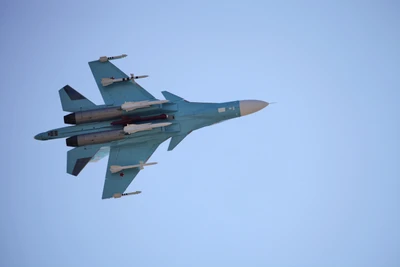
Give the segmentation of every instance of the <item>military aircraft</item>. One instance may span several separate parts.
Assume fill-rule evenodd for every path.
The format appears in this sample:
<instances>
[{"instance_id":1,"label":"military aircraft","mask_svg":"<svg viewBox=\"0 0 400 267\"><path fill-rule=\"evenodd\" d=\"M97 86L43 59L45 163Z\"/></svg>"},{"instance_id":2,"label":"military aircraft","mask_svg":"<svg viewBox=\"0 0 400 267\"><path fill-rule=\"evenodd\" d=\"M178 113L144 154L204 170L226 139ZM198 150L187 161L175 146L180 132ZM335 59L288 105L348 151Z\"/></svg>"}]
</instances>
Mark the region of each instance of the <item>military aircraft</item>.
<instances>
[{"instance_id":1,"label":"military aircraft","mask_svg":"<svg viewBox=\"0 0 400 267\"><path fill-rule=\"evenodd\" d=\"M166 91L161 92L166 100L158 100L135 81L148 75L137 76L133 75L128 76L109 61L127 56L125 54L114 57L101 56L98 60L88 62L105 104L96 105L74 89L68 85L59 90L60 97L63 110L71 113L64 116L64 122L73 126L64 127L37 134L34 138L38 140L51 140L61 138L66 138L66 146L75 147L67 152L67 172L76 177L89 162L95 162L109 154L102 199L115 198L141 193L139 191L124 193L135 177L144 167L156 164L147 161L161 143L170 138L168 150L172 150L189 134L194 130L226 120L250 114L260 110L267 106L268 102L256 100L246 100L221 103L208 103L190 102L178 96Z\"/></svg>"}]
</instances>

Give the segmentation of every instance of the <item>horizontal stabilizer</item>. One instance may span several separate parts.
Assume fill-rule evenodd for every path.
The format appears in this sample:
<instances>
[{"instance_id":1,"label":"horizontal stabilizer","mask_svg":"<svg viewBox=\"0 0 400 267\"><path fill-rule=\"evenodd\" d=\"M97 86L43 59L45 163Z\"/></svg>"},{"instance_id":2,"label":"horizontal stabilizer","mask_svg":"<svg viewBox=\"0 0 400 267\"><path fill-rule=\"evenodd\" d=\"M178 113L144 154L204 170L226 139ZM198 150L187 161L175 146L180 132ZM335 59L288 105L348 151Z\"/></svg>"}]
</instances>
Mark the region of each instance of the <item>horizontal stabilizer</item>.
<instances>
[{"instance_id":1,"label":"horizontal stabilizer","mask_svg":"<svg viewBox=\"0 0 400 267\"><path fill-rule=\"evenodd\" d=\"M72 174L70 175L78 176L79 174L87 164L96 154L102 146L103 145L90 145L88 146L84 146L75 148L67 152L67 173Z\"/></svg>"},{"instance_id":2,"label":"horizontal stabilizer","mask_svg":"<svg viewBox=\"0 0 400 267\"><path fill-rule=\"evenodd\" d=\"M103 158L109 155L110 149L110 147L108 146L104 146L106 147L101 147L97 152L92 158L92 159L89 161L93 163L97 162Z\"/></svg>"},{"instance_id":3,"label":"horizontal stabilizer","mask_svg":"<svg viewBox=\"0 0 400 267\"><path fill-rule=\"evenodd\" d=\"M96 105L74 89L68 85L67 85L60 89L59 92L60 98L63 110L69 112L73 112L92 109L96 108Z\"/></svg>"},{"instance_id":4,"label":"horizontal stabilizer","mask_svg":"<svg viewBox=\"0 0 400 267\"><path fill-rule=\"evenodd\" d=\"M166 99L172 102L176 102L184 100L184 99L167 91L162 91L162 93Z\"/></svg>"},{"instance_id":5,"label":"horizontal stabilizer","mask_svg":"<svg viewBox=\"0 0 400 267\"><path fill-rule=\"evenodd\" d=\"M180 135L174 136L172 137L170 142L169 144L168 151L170 151L174 149L188 134L182 134L184 135Z\"/></svg>"}]
</instances>

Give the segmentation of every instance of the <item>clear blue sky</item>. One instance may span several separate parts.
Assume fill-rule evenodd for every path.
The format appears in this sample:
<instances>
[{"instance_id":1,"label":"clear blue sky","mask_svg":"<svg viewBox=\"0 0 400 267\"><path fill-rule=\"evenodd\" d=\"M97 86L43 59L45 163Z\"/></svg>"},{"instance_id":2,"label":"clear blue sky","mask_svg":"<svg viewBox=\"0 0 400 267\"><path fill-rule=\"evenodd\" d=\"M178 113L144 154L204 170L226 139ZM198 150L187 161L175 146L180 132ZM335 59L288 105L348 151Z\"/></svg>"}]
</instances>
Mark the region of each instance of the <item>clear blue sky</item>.
<instances>
[{"instance_id":1,"label":"clear blue sky","mask_svg":"<svg viewBox=\"0 0 400 267\"><path fill-rule=\"evenodd\" d=\"M1 139L2 151L0 189L0 266L202 266L400 266L400 6L397 1L195 1L91 1L43 2L5 1L0 10L1 100ZM103 103L87 63L103 55L116 55L127 53L128 58L114 62L126 73L147 74L151 76L139 83L157 97L162 98L160 91L167 90L193 101L219 102L244 99L256 99L279 102L255 114L223 123L194 132L172 152L166 152L168 143L164 143L151 158L160 164L146 169L130 185L129 191L142 190L143 194L116 200L100 200L107 160L87 166L78 178L66 174L66 147L64 141L40 142L32 139L36 133L63 126L63 115L57 91L67 83L96 103Z\"/></svg>"}]
</instances>

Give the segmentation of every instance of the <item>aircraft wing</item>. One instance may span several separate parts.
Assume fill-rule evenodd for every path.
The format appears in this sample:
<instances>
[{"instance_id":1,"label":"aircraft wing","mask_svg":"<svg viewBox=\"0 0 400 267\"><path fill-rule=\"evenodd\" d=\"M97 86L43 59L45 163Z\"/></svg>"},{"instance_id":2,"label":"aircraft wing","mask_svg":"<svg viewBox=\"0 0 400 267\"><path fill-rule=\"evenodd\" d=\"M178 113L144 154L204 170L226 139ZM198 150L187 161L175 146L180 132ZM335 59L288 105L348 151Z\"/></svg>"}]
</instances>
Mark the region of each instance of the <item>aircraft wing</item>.
<instances>
[{"instance_id":1,"label":"aircraft wing","mask_svg":"<svg viewBox=\"0 0 400 267\"><path fill-rule=\"evenodd\" d=\"M157 148L164 140L155 140L139 144L125 145L111 146L108 164L106 172L106 176L104 185L102 199L111 198L116 194L120 194L124 193L127 188L139 172L141 170L138 168L134 168L126 169L116 173L112 173L110 170L110 166L127 166L140 164L140 161L147 162L147 161Z\"/></svg>"},{"instance_id":2,"label":"aircraft wing","mask_svg":"<svg viewBox=\"0 0 400 267\"><path fill-rule=\"evenodd\" d=\"M115 83L104 87L101 82L102 78L109 78L114 77L115 79L122 78L129 78L127 75L109 61L105 62L101 62L98 60L90 62L89 63L92 73L106 105L113 105L117 106L122 104L128 101L137 101L150 100L155 99L154 97L138 84L134 81L127 81Z\"/></svg>"}]
</instances>

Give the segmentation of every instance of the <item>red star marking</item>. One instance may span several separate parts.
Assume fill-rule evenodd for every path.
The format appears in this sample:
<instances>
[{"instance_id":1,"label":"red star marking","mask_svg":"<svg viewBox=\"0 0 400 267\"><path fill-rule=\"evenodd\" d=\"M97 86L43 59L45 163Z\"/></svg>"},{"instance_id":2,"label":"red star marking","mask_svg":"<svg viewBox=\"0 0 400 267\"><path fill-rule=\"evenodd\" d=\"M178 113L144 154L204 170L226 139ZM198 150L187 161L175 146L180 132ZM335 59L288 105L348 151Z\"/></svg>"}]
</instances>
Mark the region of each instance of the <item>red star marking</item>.
<instances>
[{"instance_id":1,"label":"red star marking","mask_svg":"<svg viewBox=\"0 0 400 267\"><path fill-rule=\"evenodd\" d=\"M123 171L122 173L121 171L120 176L123 177L124 175Z\"/></svg>"}]
</instances>

